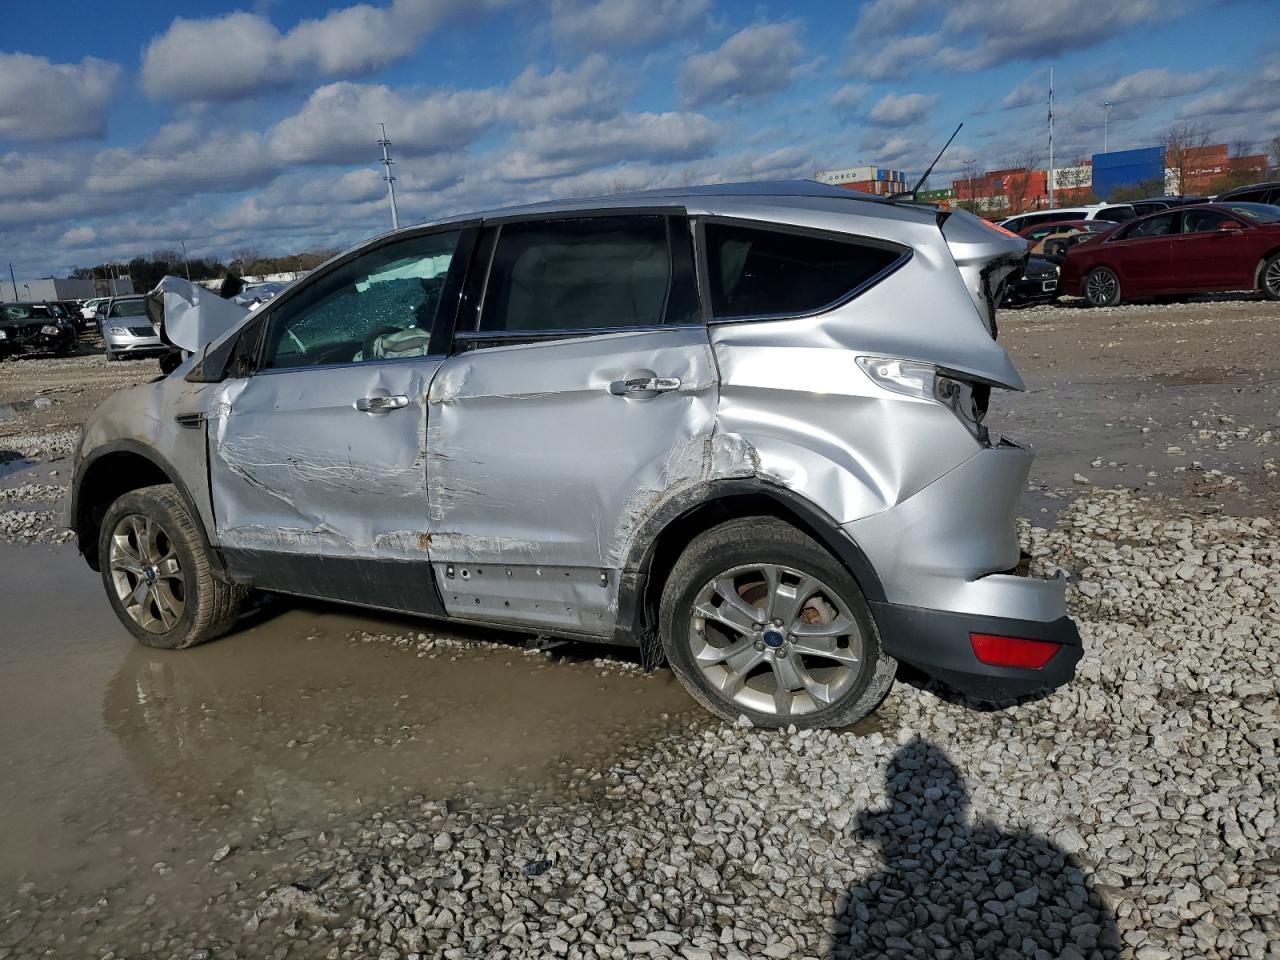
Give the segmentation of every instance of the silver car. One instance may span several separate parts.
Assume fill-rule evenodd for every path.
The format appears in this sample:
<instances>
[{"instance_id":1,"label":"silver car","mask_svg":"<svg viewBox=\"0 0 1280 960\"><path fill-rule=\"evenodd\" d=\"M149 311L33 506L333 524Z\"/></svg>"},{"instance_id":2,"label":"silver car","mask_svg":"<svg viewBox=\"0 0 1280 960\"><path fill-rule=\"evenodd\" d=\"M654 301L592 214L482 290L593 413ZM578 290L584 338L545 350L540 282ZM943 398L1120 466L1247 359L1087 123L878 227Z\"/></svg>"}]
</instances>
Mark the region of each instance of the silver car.
<instances>
[{"instance_id":1,"label":"silver car","mask_svg":"<svg viewBox=\"0 0 1280 960\"><path fill-rule=\"evenodd\" d=\"M1002 700L1066 683L1081 655L1080 637L1064 609L1064 580L1028 577L1015 534L1014 513L1033 455L983 426L989 397L1024 387L996 334L995 304L1026 258L1026 243L965 213L862 196L808 181L715 186L544 204L459 218L386 234L336 258L204 345L170 325L165 339L194 353L166 379L114 394L86 421L67 516L119 619L144 644L185 648L229 631L250 588L639 648L646 665L667 661L695 698L715 713L768 726L842 726L870 713L885 697L903 661L975 698Z\"/></svg>"},{"instance_id":2,"label":"silver car","mask_svg":"<svg viewBox=\"0 0 1280 960\"><path fill-rule=\"evenodd\" d=\"M116 360L126 355L159 353L166 349L145 310L145 297L141 295L114 297L104 301L98 306L99 315L98 320L104 344L105 353L108 360Z\"/></svg>"}]
</instances>

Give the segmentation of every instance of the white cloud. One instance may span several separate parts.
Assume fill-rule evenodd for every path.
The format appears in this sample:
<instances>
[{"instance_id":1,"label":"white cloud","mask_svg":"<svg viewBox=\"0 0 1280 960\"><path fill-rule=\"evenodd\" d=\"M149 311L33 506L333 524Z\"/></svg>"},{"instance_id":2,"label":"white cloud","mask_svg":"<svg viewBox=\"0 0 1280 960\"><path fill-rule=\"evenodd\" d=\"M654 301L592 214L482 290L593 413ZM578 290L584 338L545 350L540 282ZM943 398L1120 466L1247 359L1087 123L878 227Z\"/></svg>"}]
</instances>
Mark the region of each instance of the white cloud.
<instances>
[{"instance_id":1,"label":"white cloud","mask_svg":"<svg viewBox=\"0 0 1280 960\"><path fill-rule=\"evenodd\" d=\"M492 91L437 92L415 97L381 85L366 85L344 81L320 87L310 96L300 111L276 124L267 135L272 155L281 163L356 163L372 159L379 133L378 121L385 121L397 154L427 154L462 149L472 143L496 120L498 99Z\"/></svg>"},{"instance_id":2,"label":"white cloud","mask_svg":"<svg viewBox=\"0 0 1280 960\"><path fill-rule=\"evenodd\" d=\"M648 47L665 40L691 33L705 21L710 0L551 0L551 24L553 32L562 40L580 49L595 50Z\"/></svg>"},{"instance_id":3,"label":"white cloud","mask_svg":"<svg viewBox=\"0 0 1280 960\"><path fill-rule=\"evenodd\" d=\"M606 120L580 120L561 125L542 125L526 130L512 140L511 147L493 166L494 176L501 179L532 180L576 174L595 167L605 167L625 161L672 163L708 156L716 143L717 128L708 118L698 113L670 112L666 113L623 113Z\"/></svg>"},{"instance_id":4,"label":"white cloud","mask_svg":"<svg viewBox=\"0 0 1280 960\"><path fill-rule=\"evenodd\" d=\"M1179 73L1163 68L1141 70L1123 77L1109 84L1099 92L1098 97L1113 102L1131 99L1145 99L1173 97L1198 93L1206 89L1218 80L1223 72L1219 69L1208 69L1194 73Z\"/></svg>"},{"instance_id":5,"label":"white cloud","mask_svg":"<svg viewBox=\"0 0 1280 960\"><path fill-rule=\"evenodd\" d=\"M846 84L835 91L829 96L828 101L832 107L842 111L850 111L860 106L868 91L868 86L864 84Z\"/></svg>"},{"instance_id":6,"label":"white cloud","mask_svg":"<svg viewBox=\"0 0 1280 960\"><path fill-rule=\"evenodd\" d=\"M719 49L694 56L688 60L679 78L682 105L697 106L713 103L734 103L745 99L768 96L787 87L804 56L804 49L797 37L798 24L793 21L758 25L746 28L731 36Z\"/></svg>"},{"instance_id":7,"label":"white cloud","mask_svg":"<svg viewBox=\"0 0 1280 960\"><path fill-rule=\"evenodd\" d=\"M869 114L870 121L877 126L890 127L903 127L922 122L937 103L938 96L913 93L911 94L888 94L878 101Z\"/></svg>"},{"instance_id":8,"label":"white cloud","mask_svg":"<svg viewBox=\"0 0 1280 960\"><path fill-rule=\"evenodd\" d=\"M938 60L942 66L965 71L974 71L1012 61L1059 57L1065 52L1092 47L1134 26L1168 18L1172 10L1161 0L1129 0L1123 3L1101 3L1091 0L958 0L949 7L942 25L942 34L949 39L959 38L968 41L940 50Z\"/></svg>"},{"instance_id":9,"label":"white cloud","mask_svg":"<svg viewBox=\"0 0 1280 960\"><path fill-rule=\"evenodd\" d=\"M905 36L875 45L856 44L848 63L848 72L875 80L897 79L918 71L928 63L940 44L939 38L934 34Z\"/></svg>"},{"instance_id":10,"label":"white cloud","mask_svg":"<svg viewBox=\"0 0 1280 960\"><path fill-rule=\"evenodd\" d=\"M120 74L119 65L93 57L86 57L78 64L53 63L44 57L18 53L0 53L0 139L38 141L78 139L100 139L106 135L106 106L112 95Z\"/></svg>"},{"instance_id":11,"label":"white cloud","mask_svg":"<svg viewBox=\"0 0 1280 960\"><path fill-rule=\"evenodd\" d=\"M334 10L320 18L304 20L283 34L264 16L243 11L204 19L176 18L165 32L153 38L144 50L142 62L142 87L151 97L198 101L236 100L287 84L305 76L338 77L365 73L397 61L415 51L425 36L450 18L471 9L493 7L503 0L394 0L388 7L362 3Z\"/></svg>"}]
</instances>

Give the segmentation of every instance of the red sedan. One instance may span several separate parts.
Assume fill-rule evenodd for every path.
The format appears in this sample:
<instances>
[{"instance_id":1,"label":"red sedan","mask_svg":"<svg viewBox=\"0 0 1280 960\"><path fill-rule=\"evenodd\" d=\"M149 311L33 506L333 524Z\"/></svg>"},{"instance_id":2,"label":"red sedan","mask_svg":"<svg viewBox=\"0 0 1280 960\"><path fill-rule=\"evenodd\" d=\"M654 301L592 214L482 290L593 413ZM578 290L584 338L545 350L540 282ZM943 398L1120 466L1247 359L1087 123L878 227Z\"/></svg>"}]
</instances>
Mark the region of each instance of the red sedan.
<instances>
[{"instance_id":1,"label":"red sedan","mask_svg":"<svg viewBox=\"0 0 1280 960\"><path fill-rule=\"evenodd\" d=\"M1071 247L1061 267L1060 288L1067 295L1083 296L1092 306L1111 306L1127 300L1170 294L1256 289L1271 299L1280 300L1280 207L1251 202L1195 205L1156 213L1126 223L1107 235Z\"/></svg>"}]
</instances>

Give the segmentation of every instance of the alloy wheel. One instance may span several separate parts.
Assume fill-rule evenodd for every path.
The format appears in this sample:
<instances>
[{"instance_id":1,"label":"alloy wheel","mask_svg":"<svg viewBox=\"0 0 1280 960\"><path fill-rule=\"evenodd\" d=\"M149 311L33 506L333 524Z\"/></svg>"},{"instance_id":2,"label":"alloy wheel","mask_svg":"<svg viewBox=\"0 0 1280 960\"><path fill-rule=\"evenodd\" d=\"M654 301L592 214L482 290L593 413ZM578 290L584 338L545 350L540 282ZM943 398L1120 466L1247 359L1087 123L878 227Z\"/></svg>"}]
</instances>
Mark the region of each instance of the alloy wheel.
<instances>
[{"instance_id":1,"label":"alloy wheel","mask_svg":"<svg viewBox=\"0 0 1280 960\"><path fill-rule=\"evenodd\" d=\"M185 607L185 581L174 543L163 528L151 518L137 514L128 514L120 519L112 533L108 561L112 583L121 606L134 621L150 633L165 634L179 622Z\"/></svg>"},{"instance_id":2,"label":"alloy wheel","mask_svg":"<svg viewBox=\"0 0 1280 960\"><path fill-rule=\"evenodd\" d=\"M1280 299L1280 258L1276 258L1271 261L1266 270L1264 277L1264 285L1271 296Z\"/></svg>"},{"instance_id":3,"label":"alloy wheel","mask_svg":"<svg viewBox=\"0 0 1280 960\"><path fill-rule=\"evenodd\" d=\"M689 642L695 666L716 691L741 707L776 716L796 716L820 710L836 702L857 679L863 656L863 636L847 605L824 582L789 565L753 564L729 568L706 583L695 599L689 631Z\"/></svg>"},{"instance_id":4,"label":"alloy wheel","mask_svg":"<svg viewBox=\"0 0 1280 960\"><path fill-rule=\"evenodd\" d=\"M1108 270L1097 270L1090 274L1087 280L1086 291L1091 304L1101 306L1109 304L1115 296L1118 286L1116 276Z\"/></svg>"}]
</instances>

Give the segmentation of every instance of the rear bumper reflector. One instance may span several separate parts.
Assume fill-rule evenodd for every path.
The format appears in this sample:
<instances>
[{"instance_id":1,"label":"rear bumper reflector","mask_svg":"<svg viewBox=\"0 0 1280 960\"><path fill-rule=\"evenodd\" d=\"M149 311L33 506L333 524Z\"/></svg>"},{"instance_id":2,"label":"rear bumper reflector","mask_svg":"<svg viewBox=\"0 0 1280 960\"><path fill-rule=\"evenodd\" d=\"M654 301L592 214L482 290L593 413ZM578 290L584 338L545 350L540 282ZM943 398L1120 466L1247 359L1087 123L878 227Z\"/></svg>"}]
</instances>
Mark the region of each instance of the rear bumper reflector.
<instances>
[{"instance_id":1,"label":"rear bumper reflector","mask_svg":"<svg viewBox=\"0 0 1280 960\"><path fill-rule=\"evenodd\" d=\"M980 662L988 665L1020 668L1039 669L1045 666L1061 648L1060 644L1051 642L980 633L970 633L970 641L975 655Z\"/></svg>"}]
</instances>

